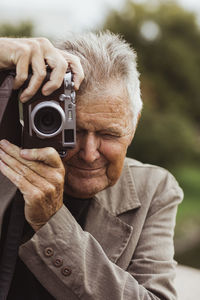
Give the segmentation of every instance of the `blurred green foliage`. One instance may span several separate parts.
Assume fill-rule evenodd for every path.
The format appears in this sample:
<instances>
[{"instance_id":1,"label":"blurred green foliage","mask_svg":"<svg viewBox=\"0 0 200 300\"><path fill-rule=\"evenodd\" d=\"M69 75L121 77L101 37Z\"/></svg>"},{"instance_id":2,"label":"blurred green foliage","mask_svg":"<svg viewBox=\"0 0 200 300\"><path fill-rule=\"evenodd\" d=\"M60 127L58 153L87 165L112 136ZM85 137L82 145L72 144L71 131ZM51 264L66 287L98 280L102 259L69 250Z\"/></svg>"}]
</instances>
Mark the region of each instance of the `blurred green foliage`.
<instances>
[{"instance_id":1,"label":"blurred green foliage","mask_svg":"<svg viewBox=\"0 0 200 300\"><path fill-rule=\"evenodd\" d=\"M33 36L33 26L32 22L26 21L27 22L23 21L25 22L21 22L18 24L14 24L6 23L0 24L0 36L5 37L29 37Z\"/></svg>"},{"instance_id":2,"label":"blurred green foliage","mask_svg":"<svg viewBox=\"0 0 200 300\"><path fill-rule=\"evenodd\" d=\"M199 234L200 218L199 214L200 208L200 108L200 26L194 13L186 11L174 1L157 1L157 5L150 0L142 4L137 4L132 0L127 0L122 11L112 11L108 16L103 27L115 33L121 34L131 45L136 50L138 58L138 67L141 74L141 86L144 109L133 141L128 151L128 156L135 158L144 162L157 164L167 168L174 174L184 191L185 197L178 210L176 231L175 236L176 258L180 263L200 268L199 259L200 239Z\"/></svg>"},{"instance_id":3,"label":"blurred green foliage","mask_svg":"<svg viewBox=\"0 0 200 300\"><path fill-rule=\"evenodd\" d=\"M133 142L128 151L128 155L144 162L156 164L166 167L176 176L185 193L185 199L178 210L176 232L177 238L183 239L184 245L190 244L191 233L197 232L193 239L194 244L190 248L180 245L182 249L187 251L177 251L176 258L180 262L199 268L199 254L200 244L199 233L200 219L199 215L200 203L199 199L200 191L200 113L200 30L196 15L185 10L172 0L158 1L158 5L150 0L143 4L137 4L132 0L127 0L122 11L112 11L105 21L104 28L120 34L133 46L137 53L139 70L141 74L141 86L144 109ZM0 24L0 36L27 37L33 36L33 24L28 21L17 24Z\"/></svg>"},{"instance_id":4,"label":"blurred green foliage","mask_svg":"<svg viewBox=\"0 0 200 300\"><path fill-rule=\"evenodd\" d=\"M142 96L144 103L144 109L142 119L140 123L134 140L128 151L128 156L134 157L142 161L161 165L170 169L184 162L200 163L200 140L199 136L200 126L200 91L199 87L200 75L200 31L196 16L192 13L185 10L173 1L160 1L156 7L151 0L143 4L135 4L132 0L127 0L122 11L112 11L104 24L104 28L120 34L130 43L137 53L139 70L141 74L141 84Z\"/></svg>"},{"instance_id":5,"label":"blurred green foliage","mask_svg":"<svg viewBox=\"0 0 200 300\"><path fill-rule=\"evenodd\" d=\"M170 112L165 111L161 112L151 109L147 105L144 109L141 121L140 122L133 141L128 150L128 156L133 157L145 162L156 164L163 166L171 170L176 166L180 165L184 162L194 162L199 159L199 155L197 145L197 134L192 121L181 114L175 113L174 111Z\"/></svg>"},{"instance_id":6,"label":"blurred green foliage","mask_svg":"<svg viewBox=\"0 0 200 300\"><path fill-rule=\"evenodd\" d=\"M200 209L200 203L199 199L200 193L200 174L198 166L191 166L183 165L174 170L174 174L178 179L179 177L179 182L181 186L184 186L184 194L186 199L190 199L190 201L183 201L181 205L181 209L178 211L177 220L177 225L178 223L180 229L184 227L184 223L190 219L192 219L192 222L197 222L199 227L200 227L200 219L199 215Z\"/></svg>"},{"instance_id":7,"label":"blurred green foliage","mask_svg":"<svg viewBox=\"0 0 200 300\"><path fill-rule=\"evenodd\" d=\"M176 255L176 259L179 263L188 265L193 267L200 268L199 254L200 246L200 238L199 234L200 222L200 218L199 214L200 210L200 202L199 198L200 192L200 174L198 164L197 166L185 165L183 165L174 170L174 174L183 188L184 189L185 199L180 206L178 211L177 218L176 232L175 237Z\"/></svg>"}]
</instances>

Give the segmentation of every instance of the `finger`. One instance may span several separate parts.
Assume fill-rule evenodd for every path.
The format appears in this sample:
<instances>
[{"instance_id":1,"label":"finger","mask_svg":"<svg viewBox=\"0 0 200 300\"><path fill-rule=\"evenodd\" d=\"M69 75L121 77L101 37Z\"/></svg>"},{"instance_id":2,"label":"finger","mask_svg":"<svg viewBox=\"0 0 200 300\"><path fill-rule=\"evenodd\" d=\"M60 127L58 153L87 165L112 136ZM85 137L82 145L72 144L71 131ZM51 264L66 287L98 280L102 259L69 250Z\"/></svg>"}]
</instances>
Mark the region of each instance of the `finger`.
<instances>
[{"instance_id":1,"label":"finger","mask_svg":"<svg viewBox=\"0 0 200 300\"><path fill-rule=\"evenodd\" d=\"M28 199L30 200L28 202L32 199L34 199L34 195L38 195L40 191L33 185L28 181L21 175L17 173L8 166L2 161L0 161L0 170L4 176L6 176L21 192L24 196L24 199ZM29 204L31 204L30 203L26 203Z\"/></svg>"},{"instance_id":2,"label":"finger","mask_svg":"<svg viewBox=\"0 0 200 300\"><path fill-rule=\"evenodd\" d=\"M64 185L65 168L59 155L55 149L51 147L45 147L47 148L35 149L24 149L20 151L20 159L24 161L26 165L30 166L31 169L44 178L56 186L60 187ZM33 165L32 167L32 163L34 163Z\"/></svg>"},{"instance_id":3,"label":"finger","mask_svg":"<svg viewBox=\"0 0 200 300\"><path fill-rule=\"evenodd\" d=\"M45 178L31 170L29 167L23 164L16 159L9 155L4 152L0 149L0 158L3 162L5 164L11 169L19 175L24 177L27 180L34 186L39 188L39 190L43 191L45 194L50 195L54 194L55 196L56 189L52 184L45 179ZM48 174L46 174L47 176L48 179Z\"/></svg>"},{"instance_id":4,"label":"finger","mask_svg":"<svg viewBox=\"0 0 200 300\"><path fill-rule=\"evenodd\" d=\"M50 217L62 206L62 197L60 197L59 201L53 202L53 200L59 195L55 194L53 195L51 189L44 192L35 186L27 180L20 174L19 174L0 160L0 172L5 176L20 190L23 195L25 202L25 215L26 219L33 228L36 231L47 222Z\"/></svg>"},{"instance_id":5,"label":"finger","mask_svg":"<svg viewBox=\"0 0 200 300\"><path fill-rule=\"evenodd\" d=\"M54 168L62 168L63 166L62 162L58 153L54 148L50 147L45 147L47 148L29 149L24 149L20 151L20 155L27 160L34 161L39 161L45 163L45 164Z\"/></svg>"},{"instance_id":6,"label":"finger","mask_svg":"<svg viewBox=\"0 0 200 300\"><path fill-rule=\"evenodd\" d=\"M52 59L53 55L51 58L45 57L46 60L48 64L51 68L52 70L51 72L49 81L44 85L42 89L42 93L45 95L49 95L50 94L57 89L62 85L63 79L68 67L68 64L60 54L57 57L57 61Z\"/></svg>"},{"instance_id":7,"label":"finger","mask_svg":"<svg viewBox=\"0 0 200 300\"><path fill-rule=\"evenodd\" d=\"M9 155L21 162L21 163L25 165L38 174L44 177L47 177L47 175L49 176L49 180L53 182L53 178L51 178L52 170L52 166L47 165L39 161L40 160L35 161L31 160L34 158L30 159L29 149L28 151L27 149L28 155L26 155L25 150L23 155L23 149L22 151L22 156L20 152L22 150L21 149L15 145L14 145L9 142L5 140L1 140L3 141L0 141L0 148ZM58 171L61 175L64 175L64 168L62 162L61 162L60 163ZM61 161L60 158L58 154L57 154L58 158L59 161ZM37 149L38 151L42 149ZM56 150L54 150L56 153ZM29 156L28 157L28 158L25 157ZM47 152L46 155L47 157Z\"/></svg>"},{"instance_id":8,"label":"finger","mask_svg":"<svg viewBox=\"0 0 200 300\"><path fill-rule=\"evenodd\" d=\"M84 77L84 73L79 57L78 57L63 50L59 50L60 52L69 64L72 70L73 75L74 79L75 89L78 90L82 81L83 81Z\"/></svg>"},{"instance_id":9,"label":"finger","mask_svg":"<svg viewBox=\"0 0 200 300\"><path fill-rule=\"evenodd\" d=\"M29 56L27 55L22 56L24 57L20 57L16 65L16 74L14 82L14 87L12 88L16 89L20 88L25 81L28 77L29 61Z\"/></svg>"},{"instance_id":10,"label":"finger","mask_svg":"<svg viewBox=\"0 0 200 300\"><path fill-rule=\"evenodd\" d=\"M46 68L44 60L40 52L36 53L35 53L33 57L31 62L33 74L31 77L28 87L24 90L20 97L21 102L25 102L33 96L37 91L40 87L44 80L46 76Z\"/></svg>"},{"instance_id":11,"label":"finger","mask_svg":"<svg viewBox=\"0 0 200 300\"><path fill-rule=\"evenodd\" d=\"M39 162L30 161L22 158L20 154L20 148L12 144L5 140L2 140L0 143L0 149L4 151L3 154L1 151L0 155L0 159L4 153L8 154L9 156L14 158L33 171L43 177L47 177L47 174L51 174L52 170L52 168Z\"/></svg>"}]
</instances>

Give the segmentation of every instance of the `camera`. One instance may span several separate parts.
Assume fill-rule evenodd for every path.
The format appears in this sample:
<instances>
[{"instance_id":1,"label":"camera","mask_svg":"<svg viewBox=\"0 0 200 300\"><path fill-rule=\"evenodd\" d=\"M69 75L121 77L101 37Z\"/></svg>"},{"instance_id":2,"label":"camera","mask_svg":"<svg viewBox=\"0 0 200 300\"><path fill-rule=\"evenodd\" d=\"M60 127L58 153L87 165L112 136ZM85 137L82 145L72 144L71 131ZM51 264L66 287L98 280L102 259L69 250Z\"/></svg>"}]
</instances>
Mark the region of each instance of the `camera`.
<instances>
[{"instance_id":1,"label":"camera","mask_svg":"<svg viewBox=\"0 0 200 300\"><path fill-rule=\"evenodd\" d=\"M68 70L64 77L61 87L48 96L41 95L41 87L35 95L27 102L22 105L21 113L22 127L22 148L32 148L53 147L57 150L61 157L65 156L67 152L67 149L74 148L76 143L76 106L73 76L70 70ZM50 78L50 70L48 70L47 75L42 85L43 86ZM23 87L19 94L27 87L30 77Z\"/></svg>"}]
</instances>

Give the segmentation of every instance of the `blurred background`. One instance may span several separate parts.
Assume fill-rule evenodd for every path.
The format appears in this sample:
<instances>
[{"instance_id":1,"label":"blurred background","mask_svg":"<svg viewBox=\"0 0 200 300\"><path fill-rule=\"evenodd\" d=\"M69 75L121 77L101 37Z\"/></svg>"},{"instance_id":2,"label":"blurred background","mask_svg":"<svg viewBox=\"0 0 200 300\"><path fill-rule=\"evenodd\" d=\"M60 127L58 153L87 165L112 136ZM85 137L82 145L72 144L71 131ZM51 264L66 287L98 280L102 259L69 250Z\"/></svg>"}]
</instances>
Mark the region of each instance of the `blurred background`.
<instances>
[{"instance_id":1,"label":"blurred background","mask_svg":"<svg viewBox=\"0 0 200 300\"><path fill-rule=\"evenodd\" d=\"M150 0L146 1L138 0L75 0L71 1L65 0L42 0L36 0L29 2L22 0L0 0L0 36L46 36L52 41L63 39L67 31L84 31L91 30L95 31L107 29L120 34L130 43L137 52L139 69L141 76L142 97L144 102L143 114L136 133L135 138L128 152L128 156L132 157L147 163L157 164L168 169L174 174L184 191L185 198L178 211L175 237L176 259L179 263L200 269L199 255L200 251L200 107L200 2L196 0L162 1Z\"/></svg>"}]
</instances>

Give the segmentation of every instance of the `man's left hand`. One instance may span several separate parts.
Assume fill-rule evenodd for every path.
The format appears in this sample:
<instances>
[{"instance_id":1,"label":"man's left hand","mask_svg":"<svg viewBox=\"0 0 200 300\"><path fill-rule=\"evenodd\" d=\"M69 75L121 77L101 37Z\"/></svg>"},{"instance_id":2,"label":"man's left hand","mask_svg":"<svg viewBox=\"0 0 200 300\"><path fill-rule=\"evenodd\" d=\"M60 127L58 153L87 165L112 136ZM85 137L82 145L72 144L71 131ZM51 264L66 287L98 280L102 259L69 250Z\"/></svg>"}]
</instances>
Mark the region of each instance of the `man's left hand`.
<instances>
[{"instance_id":1,"label":"man's left hand","mask_svg":"<svg viewBox=\"0 0 200 300\"><path fill-rule=\"evenodd\" d=\"M63 193L65 170L59 155L56 150L50 147L39 149L30 149L22 150L18 147L3 139L0 143L0 171L22 192L25 202L25 218L35 231L39 230L61 207L63 203Z\"/></svg>"}]
</instances>

